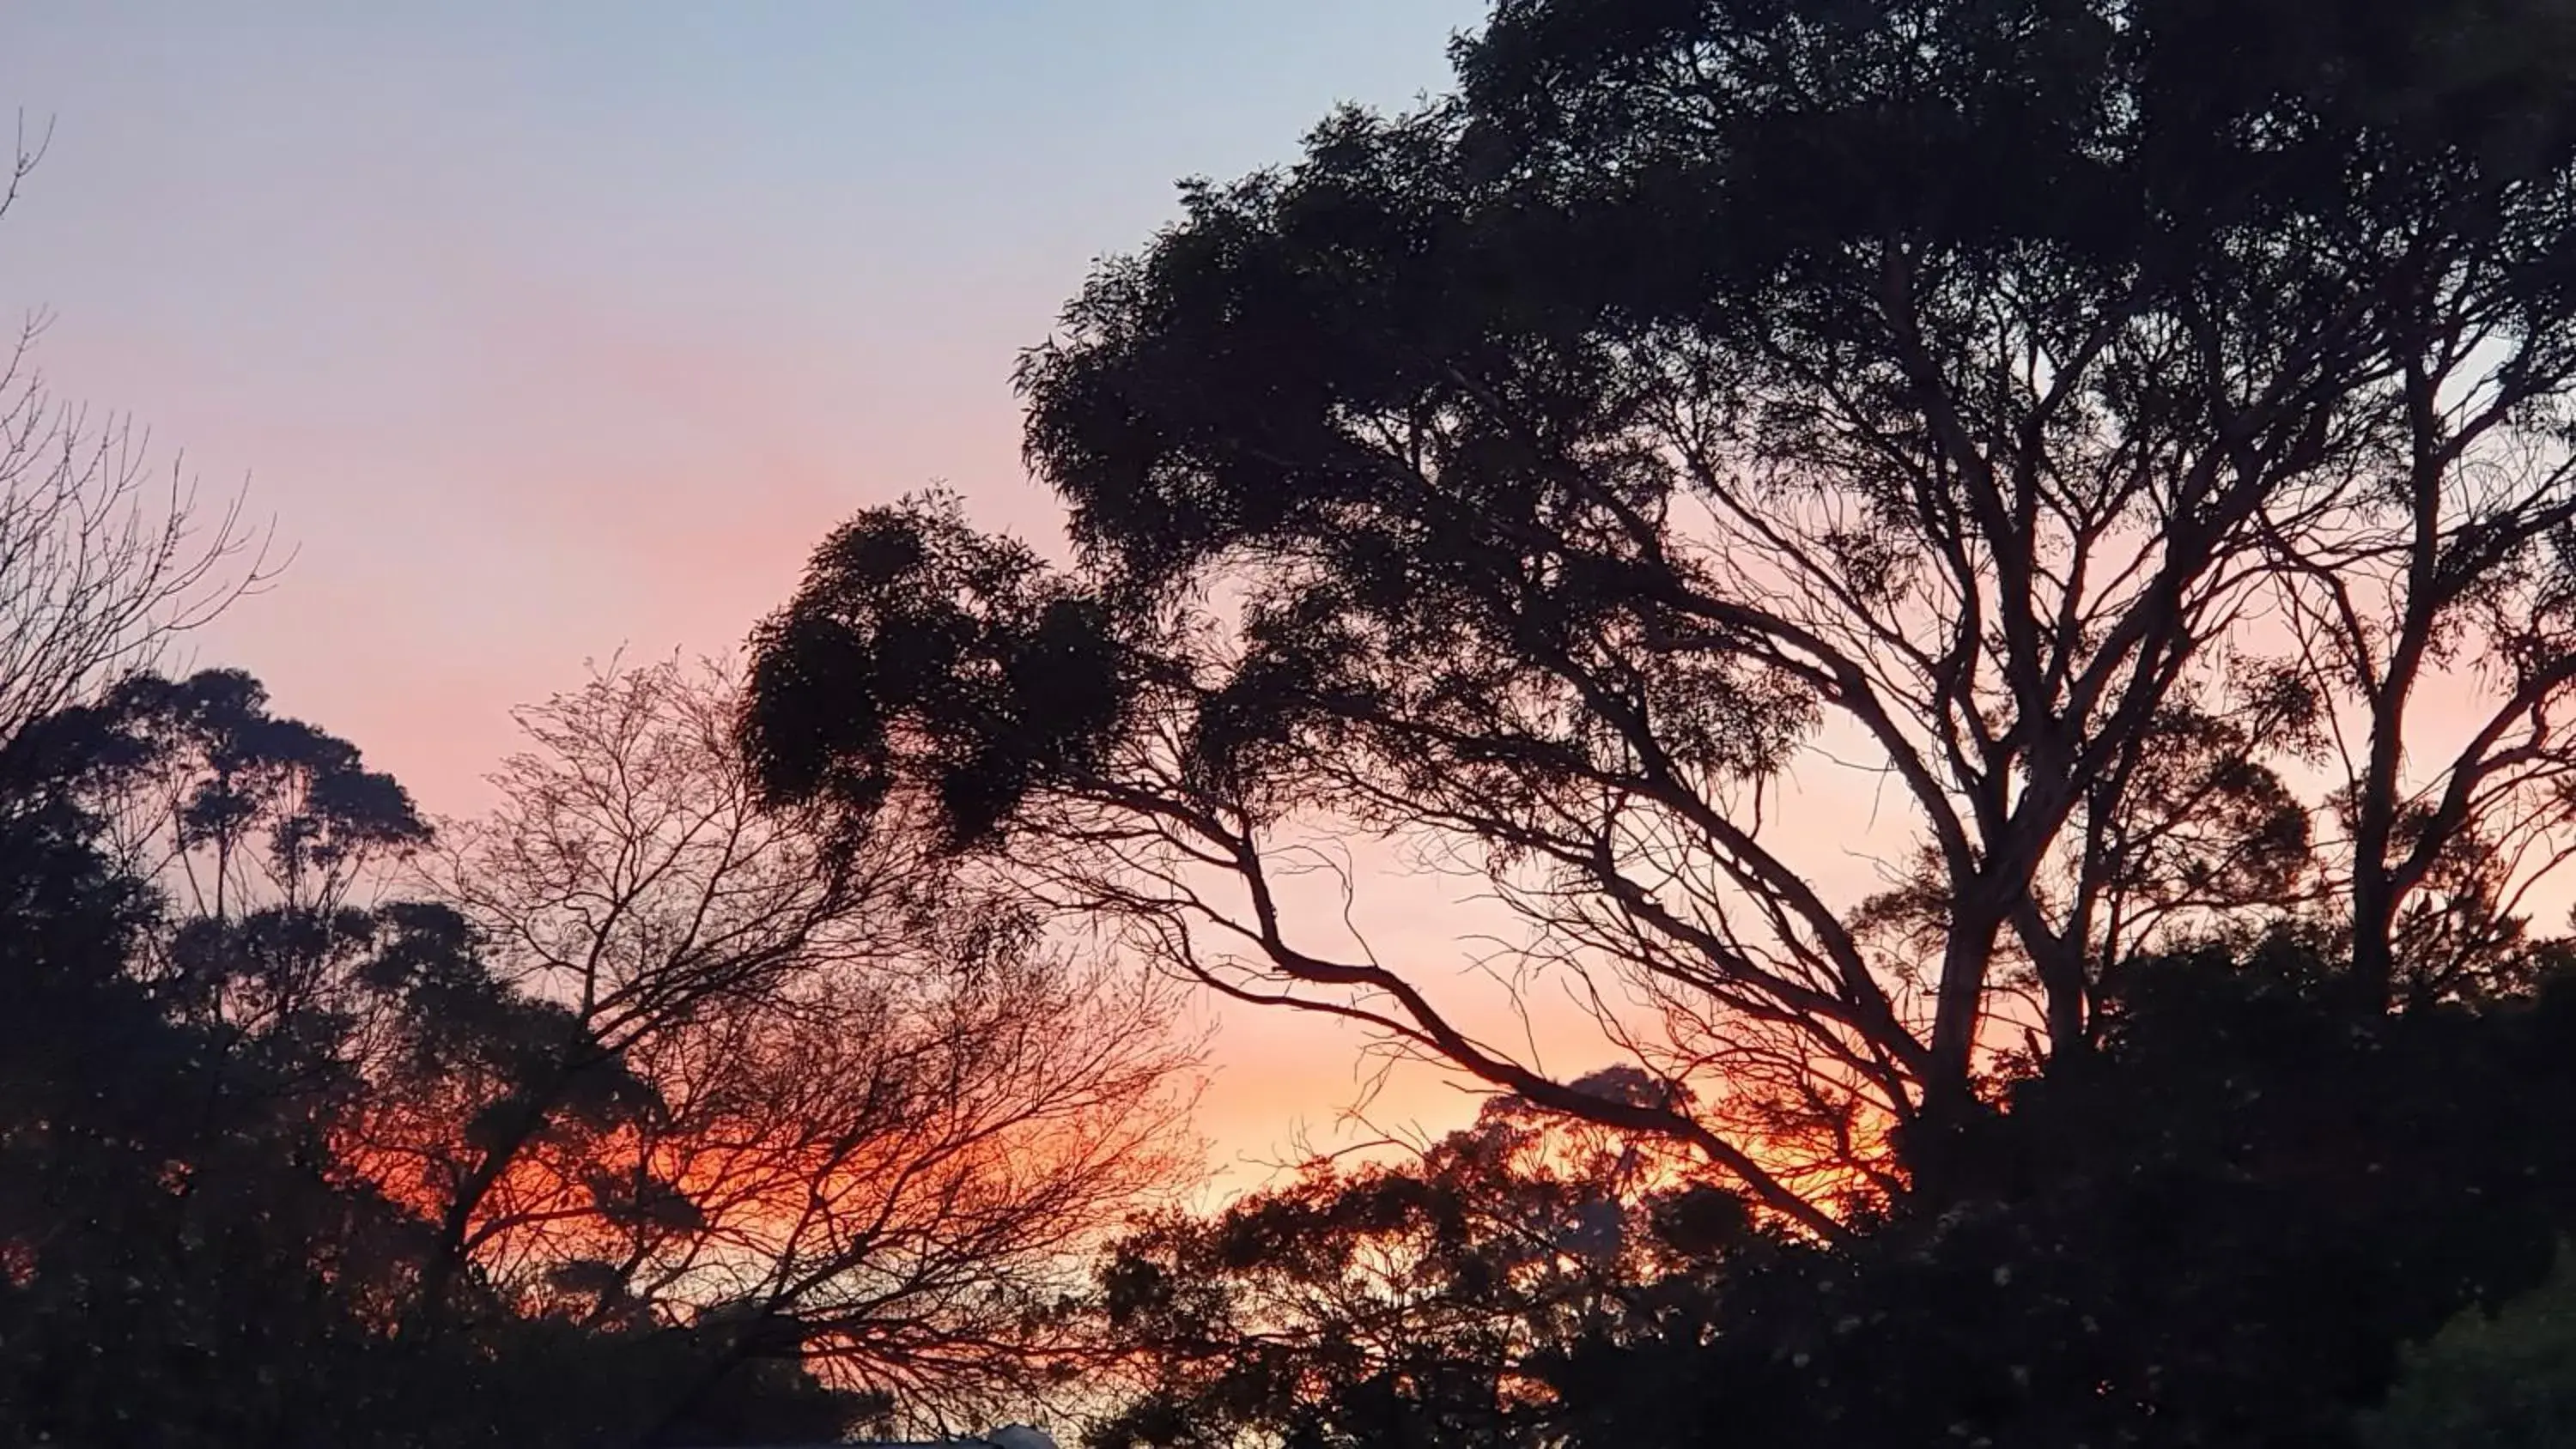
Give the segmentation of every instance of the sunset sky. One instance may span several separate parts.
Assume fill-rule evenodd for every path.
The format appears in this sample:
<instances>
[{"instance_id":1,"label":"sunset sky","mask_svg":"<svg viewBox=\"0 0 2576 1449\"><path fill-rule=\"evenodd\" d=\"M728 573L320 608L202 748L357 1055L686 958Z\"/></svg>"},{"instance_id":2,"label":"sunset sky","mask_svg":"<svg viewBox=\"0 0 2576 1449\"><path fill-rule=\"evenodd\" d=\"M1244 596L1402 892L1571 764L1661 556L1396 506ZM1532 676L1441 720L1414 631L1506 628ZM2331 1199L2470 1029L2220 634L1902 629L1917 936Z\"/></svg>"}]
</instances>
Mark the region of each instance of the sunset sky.
<instances>
[{"instance_id":1,"label":"sunset sky","mask_svg":"<svg viewBox=\"0 0 2576 1449\"><path fill-rule=\"evenodd\" d=\"M1445 41L1482 12L1476 0L841 0L837 3L236 3L15 4L0 4L0 96L54 143L0 237L0 306L52 311L42 362L63 397L132 413L212 496L241 488L295 558L272 593L245 603L199 641L195 662L241 664L269 682L279 707L352 738L438 813L471 813L511 736L507 708L579 681L586 658L727 649L785 595L821 533L852 510L945 479L984 523L1051 541L1055 510L1020 468L1009 370L1100 254L1137 246L1174 213L1173 181L1288 160L1301 133L1340 99L1396 107L1445 82ZM1272 1156L1302 1122L1324 1138L1355 1090L1352 1040L1329 1026L1265 1018L1224 1022L1206 1124L1226 1159ZM1384 1117L1454 1121L1464 1099L1424 1079L1380 1103Z\"/></svg>"}]
</instances>

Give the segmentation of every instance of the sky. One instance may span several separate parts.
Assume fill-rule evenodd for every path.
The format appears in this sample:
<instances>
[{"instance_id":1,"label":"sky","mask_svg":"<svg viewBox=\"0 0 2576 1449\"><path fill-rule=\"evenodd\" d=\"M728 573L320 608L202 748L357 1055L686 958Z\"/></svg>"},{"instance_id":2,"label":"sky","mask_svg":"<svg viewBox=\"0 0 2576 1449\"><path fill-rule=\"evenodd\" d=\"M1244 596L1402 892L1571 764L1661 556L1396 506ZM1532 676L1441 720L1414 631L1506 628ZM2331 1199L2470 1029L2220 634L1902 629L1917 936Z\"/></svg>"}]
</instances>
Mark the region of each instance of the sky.
<instances>
[{"instance_id":1,"label":"sky","mask_svg":"<svg viewBox=\"0 0 2576 1449\"><path fill-rule=\"evenodd\" d=\"M1010 371L1100 256L1137 247L1175 215L1174 181L1290 160L1301 133L1340 101L1394 109L1445 85L1447 39L1479 18L1479 0L736 0L570 0L357 6L332 0L0 0L0 95L51 148L0 232L0 308L50 312L40 359L59 396L130 415L212 500L239 492L290 562L269 592L240 604L194 642L194 662L245 666L269 684L277 707L352 739L436 813L470 814L490 798L480 778L512 744L508 708L578 684L590 659L729 650L791 590L810 548L843 516L938 481L960 490L977 522L1052 543L1058 514L1021 468ZM1324 1022L1223 1019L1203 1122L1225 1162L1279 1158L1301 1130L1328 1145L1360 1130L1333 1121L1359 1094L1355 1041ZM1468 1099L1423 1078L1372 1115L1454 1122Z\"/></svg>"}]
</instances>

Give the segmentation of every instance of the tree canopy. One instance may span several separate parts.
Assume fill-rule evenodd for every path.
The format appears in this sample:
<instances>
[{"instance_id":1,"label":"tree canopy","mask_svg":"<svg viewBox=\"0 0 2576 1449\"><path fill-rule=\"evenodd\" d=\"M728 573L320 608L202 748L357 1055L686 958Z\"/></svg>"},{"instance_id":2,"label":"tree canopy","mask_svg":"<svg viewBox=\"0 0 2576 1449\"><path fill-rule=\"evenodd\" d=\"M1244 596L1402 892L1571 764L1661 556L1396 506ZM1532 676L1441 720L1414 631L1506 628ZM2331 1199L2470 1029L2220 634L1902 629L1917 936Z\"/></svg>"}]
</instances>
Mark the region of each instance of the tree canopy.
<instances>
[{"instance_id":1,"label":"tree canopy","mask_svg":"<svg viewBox=\"0 0 2576 1449\"><path fill-rule=\"evenodd\" d=\"M1614 1449L1641 1444L1987 1446L2471 1444L2484 1432L2544 1435L2564 1412L2564 1272L2536 1289L2576 1205L2576 1163L2564 1136L2576 981L2564 977L2509 1005L2385 1015L2358 1010L2340 988L2347 966L2282 941L2243 956L2213 951L2143 963L2105 985L2101 1041L2083 1065L2012 1081L2002 1111L1978 1126L1945 1209L1869 1221L1835 1245L1775 1226L1669 1146L1661 1162L1633 1141L1500 1097L1477 1124L1398 1163L1309 1173L1204 1217L1153 1224L1102 1263L1097 1297L1137 1351L1141 1384L1091 1435L1098 1449L1399 1445Z\"/></svg>"},{"instance_id":2,"label":"tree canopy","mask_svg":"<svg viewBox=\"0 0 2576 1449\"><path fill-rule=\"evenodd\" d=\"M1029 462L1070 510L1073 566L973 533L936 497L866 512L833 537L759 644L746 736L772 798L832 803L854 821L930 801L955 844L1054 906L1126 922L1136 949L1236 997L1335 1013L1548 1108L1687 1141L1777 1211L1830 1236L1853 1203L1927 1177L2010 1055L2078 1056L2097 1046L2105 973L2139 952L2295 922L2336 940L2353 990L2382 1004L2478 995L2529 964L2529 895L2563 856L2572 616L2566 399L2576 375L2576 116L2561 85L2576 20L2561 4L2157 0L1508 0L1456 48L1457 91L1405 114L1335 113L1290 166L1183 187L1183 215L1139 252L1105 262L1020 369ZM1434 964L1378 959L1287 888L1313 830L1365 833L1479 878L1522 922L1500 976L1571 976L1619 1053L1667 1087L1647 1103L1591 1096L1462 1017ZM1827 824L1792 799L1837 788L1859 818Z\"/></svg>"},{"instance_id":3,"label":"tree canopy","mask_svg":"<svg viewBox=\"0 0 2576 1449\"><path fill-rule=\"evenodd\" d=\"M896 859L797 848L795 816L753 816L727 743L724 682L667 666L607 675L527 716L532 749L500 773L503 802L488 820L435 827L347 741L272 712L248 675L137 676L0 744L0 885L14 912L5 965L13 1007L0 1034L1 1437L28 1444L634 1444L833 1434L862 1421L917 1421L1041 1394L1088 1345L1060 1308L1084 1245L1188 1179L1177 1133L1192 1057L1161 1000L993 924L946 917Z\"/></svg>"}]
</instances>

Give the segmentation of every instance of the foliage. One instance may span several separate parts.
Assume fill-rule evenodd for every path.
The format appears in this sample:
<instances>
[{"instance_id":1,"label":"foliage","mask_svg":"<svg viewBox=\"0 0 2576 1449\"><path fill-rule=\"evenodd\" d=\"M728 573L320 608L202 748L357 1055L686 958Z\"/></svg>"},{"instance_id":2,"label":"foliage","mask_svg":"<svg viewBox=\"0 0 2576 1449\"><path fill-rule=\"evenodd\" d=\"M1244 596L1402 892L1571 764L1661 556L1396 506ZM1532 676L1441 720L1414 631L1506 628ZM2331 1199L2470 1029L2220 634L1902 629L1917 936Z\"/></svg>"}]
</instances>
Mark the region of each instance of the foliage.
<instances>
[{"instance_id":1,"label":"foliage","mask_svg":"<svg viewBox=\"0 0 2576 1449\"><path fill-rule=\"evenodd\" d=\"M2469 1305L2507 1302L2542 1276L2556 1236L2576 1221L2576 1151L2559 1128L2576 1099L2576 979L2483 1011L2444 1007L2389 1019L2353 1009L2348 975L2303 948L2277 942L2247 956L2214 951L2140 964L2108 997L2102 1049L2083 1068L2022 1079L1973 1134L1954 1201L1922 1201L1831 1244L1763 1229L1736 1198L1599 1146L1534 1150L1580 1129L1538 1129L1513 1105L1404 1166L1317 1174L1197 1220L1158 1224L1104 1264L1098 1301L1144 1357L1144 1383L1093 1435L1104 1449L1241 1444L1726 1445L2350 1445L2353 1416L2388 1389L2402 1350ZM2457 1380L2419 1366L2399 1402Z\"/></svg>"},{"instance_id":2,"label":"foliage","mask_svg":"<svg viewBox=\"0 0 2576 1449\"><path fill-rule=\"evenodd\" d=\"M1631 1360L1601 1381L1615 1425L1596 1434L1685 1433L1690 1414L1723 1412L1730 1383L1776 1383L1784 1357L1796 1439L1902 1444L1983 1439L1992 1445L2344 1444L2351 1414L2386 1390L2401 1344L2429 1333L2466 1303L2499 1300L2536 1281L2576 1207L2576 1159L2558 1126L2576 1092L2568 1050L2576 1022L2576 981L2559 978L2534 997L2485 1010L2429 1009L2388 1018L2356 1005L2347 972L2306 950L2277 943L2243 958L2215 951L2141 964L2118 981L2096 1057L2019 1082L1969 1141L1955 1199L1924 1204L1837 1252L1799 1250L1729 1304L1718 1321L1765 1324L1730 1353L1693 1359L1692 1396L1643 1397L1638 1387L1670 1380Z\"/></svg>"},{"instance_id":3,"label":"foliage","mask_svg":"<svg viewBox=\"0 0 2576 1449\"><path fill-rule=\"evenodd\" d=\"M1894 1129L1964 1121L2007 1052L2081 1055L2098 1044L2105 970L2142 950L2297 919L2335 938L2374 997L2474 995L2525 941L2528 890L2562 861L2576 649L2566 404L2576 377L2576 118L2561 85L2576 21L2558 0L1905 0L1504 0L1456 52L1458 93L1402 115L1334 114L1287 167L1183 188L1183 217L1137 254L1105 263L1021 369L1030 463L1067 503L1080 560L1068 571L970 531L937 499L868 511L831 539L760 643L747 736L773 795L871 813L929 801L958 840L1049 905L1125 926L1133 948L1244 999L1334 1012L1534 1103L1690 1143L1778 1214L1833 1236L1851 1180L1936 1172L1943 1133L1914 1129L1909 1162L1885 1154ZM1564 978L1612 1046L1674 1089L1650 1107L1597 1101L1472 1031L1437 966L1393 965L1347 943L1344 892L1297 890L1316 834L1361 835L1462 872L1520 917L1501 979ZM1849 831L1816 831L1779 803L1791 791L1850 806ZM1850 885L1854 851L1878 865L1883 894Z\"/></svg>"},{"instance_id":4,"label":"foliage","mask_svg":"<svg viewBox=\"0 0 2576 1449\"><path fill-rule=\"evenodd\" d=\"M716 820L735 850L722 867L563 827L562 794L624 778L640 790L591 820L637 822L646 797L705 807L721 756L641 750L522 763L513 802L448 857L451 901L421 895L412 870L437 835L346 741L270 713L255 681L220 670L173 682L143 675L35 724L0 748L0 880L15 926L0 950L13 1005L0 1045L0 1440L31 1443L592 1445L823 1437L866 1419L965 1403L1081 1347L1047 1313L1069 1250L1174 1179L1172 1077L1189 1059L1162 1031L1159 1005L1007 938L951 929L925 901L868 896L873 933L826 931L861 904L842 889L851 860L756 837L747 812ZM526 954L537 943L574 950L564 931L500 938L508 902L561 926L585 903L502 867L543 842L567 861L645 863L645 875L585 954L614 985L569 995ZM725 713L665 670L602 681L546 718L596 723L598 706L651 701L649 741ZM793 900L817 903L818 919L783 920Z\"/></svg>"},{"instance_id":5,"label":"foliage","mask_svg":"<svg viewBox=\"0 0 2576 1449\"><path fill-rule=\"evenodd\" d=\"M509 1298L597 1324L702 1321L711 1340L793 1343L804 1358L917 1414L977 1411L1074 1348L1050 1308L1067 1286L1068 1252L1163 1195L1186 1171L1175 1140L1193 1056L1172 1032L1170 992L1073 959L932 869L907 833L835 840L811 812L760 809L730 737L735 687L722 671L665 664L612 670L520 717L529 746L494 775L503 801L486 819L453 825L426 865L430 887L473 925L483 961L513 992L558 1014L561 1028L479 1108L483 1134L410 1141L401 1122L367 1146L397 1156L406 1191L437 1207L445 1272L470 1267Z\"/></svg>"},{"instance_id":6,"label":"foliage","mask_svg":"<svg viewBox=\"0 0 2576 1449\"><path fill-rule=\"evenodd\" d=\"M2496 1308L2468 1308L2409 1355L2387 1403L2364 1418L2363 1439L2369 1449L2433 1449L2437 1446L2477 1445L2505 1449L2534 1449L2567 1442L2576 1434L2576 1281L2562 1252L2558 1265L2542 1284Z\"/></svg>"},{"instance_id":7,"label":"foliage","mask_svg":"<svg viewBox=\"0 0 2576 1449\"><path fill-rule=\"evenodd\" d=\"M1619 1341L1646 1329L1674 1296L1705 1298L1731 1250L1753 1234L1742 1204L1723 1191L1679 1177L1671 1154L1558 1121L1507 1097L1490 1102L1474 1125L1434 1144L1412 1161L1343 1173L1318 1163L1290 1184L1243 1197L1209 1219L1169 1216L1121 1242L1099 1273L1099 1307L1141 1383L1089 1436L1100 1449L1194 1449L1251 1441L1289 1445L1541 1442L1552 1423L1555 1378L1576 1348ZM1589 1091L1637 1090L1634 1074L1614 1071L1584 1083Z\"/></svg>"}]
</instances>

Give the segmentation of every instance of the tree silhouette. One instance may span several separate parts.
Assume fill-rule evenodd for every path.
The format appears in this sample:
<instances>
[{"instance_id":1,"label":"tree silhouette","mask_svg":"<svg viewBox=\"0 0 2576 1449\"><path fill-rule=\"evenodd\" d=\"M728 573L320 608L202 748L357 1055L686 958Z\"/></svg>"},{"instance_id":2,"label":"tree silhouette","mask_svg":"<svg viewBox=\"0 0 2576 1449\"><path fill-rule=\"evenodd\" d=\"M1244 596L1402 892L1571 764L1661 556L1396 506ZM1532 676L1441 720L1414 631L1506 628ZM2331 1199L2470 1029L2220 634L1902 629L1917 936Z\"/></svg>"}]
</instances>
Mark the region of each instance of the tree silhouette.
<instances>
[{"instance_id":1,"label":"tree silhouette","mask_svg":"<svg viewBox=\"0 0 2576 1449\"><path fill-rule=\"evenodd\" d=\"M1068 957L942 874L909 832L840 841L818 811L761 810L731 733L738 690L721 668L612 666L581 688L520 713L526 745L494 774L502 802L482 820L450 823L425 865L431 891L468 921L494 976L561 1024L481 1110L477 1132L398 1147L404 1180L436 1204L441 1246L427 1294L469 1265L515 1305L536 1301L590 1323L697 1323L734 1358L801 1357L917 1416L989 1407L993 1393L1026 1390L1079 1344L1052 1311L1079 1248L1171 1190L1189 1170L1177 1135L1194 1057L1174 1031L1168 995Z\"/></svg>"},{"instance_id":2,"label":"tree silhouette","mask_svg":"<svg viewBox=\"0 0 2576 1449\"><path fill-rule=\"evenodd\" d=\"M834 537L761 641L748 737L773 795L870 811L933 800L957 838L1057 905L1128 922L1138 949L1240 998L1335 1013L1550 1108L1689 1141L1777 1211L1830 1236L1838 1193L1887 1170L1891 1138L1924 1182L2005 1051L2089 1051L2105 969L2145 948L2295 915L2349 942L2352 978L2373 999L2471 989L2563 842L2571 647L2564 403L2576 366L2569 221L2576 120L2557 81L2576 31L2554 3L1769 3L1507 0L1455 51L1459 92L1406 115L1333 115L1290 167L1183 189L1184 217L1139 254L1105 263L1021 369L1030 462L1070 505L1076 568L971 533L936 499L866 513ZM1432 970L1373 958L1287 887L1315 830L1362 832L1477 873L1527 928L1502 977L1569 972L1613 1043L1674 1090L1650 1107L1590 1098L1465 1024ZM1841 777L1894 822L1818 821L1787 798ZM1855 849L1879 860L1879 899L1834 881Z\"/></svg>"},{"instance_id":3,"label":"tree silhouette","mask_svg":"<svg viewBox=\"0 0 2576 1449\"><path fill-rule=\"evenodd\" d=\"M339 738L269 711L258 683L234 671L125 681L96 704L45 717L0 747L0 889L17 922L1 964L15 1005L0 1043L0 1338L0 1435L10 1442L595 1445L831 1435L866 1417L925 1417L1035 1390L1090 1345L1058 1306L1088 1244L1186 1177L1177 1131L1191 1058L1158 997L1049 951L879 851L828 849L791 815L757 815L729 746L724 684L666 668L611 675L530 714L532 751L504 767L504 806L438 841L399 787Z\"/></svg>"},{"instance_id":4,"label":"tree silhouette","mask_svg":"<svg viewBox=\"0 0 2576 1449\"><path fill-rule=\"evenodd\" d=\"M2549 1421L2552 1288L2487 1331L2472 1326L2487 1305L2524 1303L2576 1209L2576 1160L2565 1140L2576 980L2562 976L2508 1002L2386 1015L2354 1001L2347 966L2278 939L2241 954L2213 950L2138 964L2105 982L2099 1050L2004 1088L2007 1109L1966 1133L1950 1201L1863 1220L1834 1244L1762 1225L1745 1203L1611 1133L1595 1141L1510 1099L1417 1161L1309 1176L1198 1218L1157 1223L1104 1265L1099 1298L1142 1360L1133 1393L1094 1432L1099 1445L1803 1445L2303 1445L2457 1442L2468 1427Z\"/></svg>"},{"instance_id":5,"label":"tree silhouette","mask_svg":"<svg viewBox=\"0 0 2576 1449\"><path fill-rule=\"evenodd\" d=\"M1475 1123L1404 1161L1344 1172L1316 1163L1287 1185L1248 1194L1204 1219L1170 1214L1120 1242L1101 1267L1096 1300L1136 1382L1088 1437L1100 1449L1193 1449L1241 1444L1537 1444L1561 1441L1568 1424L1556 1378L1571 1357L1651 1332L1676 1298L1705 1303L1733 1251L1755 1235L1741 1201L1680 1174L1676 1156L1503 1098L1490 1102ZM1616 1071L1585 1085L1604 1092L1636 1090L1633 1074Z\"/></svg>"}]
</instances>

